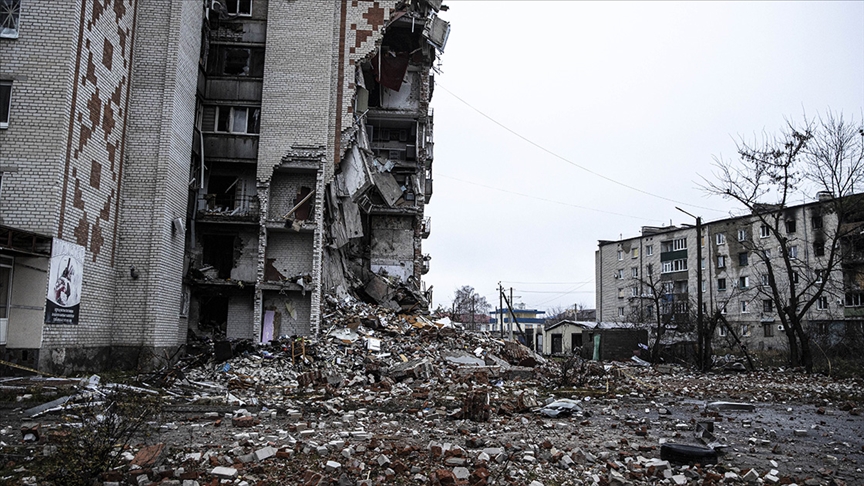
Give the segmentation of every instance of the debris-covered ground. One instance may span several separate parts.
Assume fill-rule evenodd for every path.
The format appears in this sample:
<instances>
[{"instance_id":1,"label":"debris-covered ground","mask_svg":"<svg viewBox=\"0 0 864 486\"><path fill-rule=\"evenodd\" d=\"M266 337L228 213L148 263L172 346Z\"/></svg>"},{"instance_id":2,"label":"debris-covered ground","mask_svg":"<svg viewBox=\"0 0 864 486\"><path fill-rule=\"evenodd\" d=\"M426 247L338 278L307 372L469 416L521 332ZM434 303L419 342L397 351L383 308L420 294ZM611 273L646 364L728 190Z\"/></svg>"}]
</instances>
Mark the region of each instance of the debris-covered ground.
<instances>
[{"instance_id":1,"label":"debris-covered ground","mask_svg":"<svg viewBox=\"0 0 864 486\"><path fill-rule=\"evenodd\" d=\"M775 370L755 373L697 374L678 366L644 367L635 363L568 362L566 383L562 378L562 363L535 355L528 348L487 335L460 331L446 324L361 304L331 301L327 320L333 327L316 339L281 340L268 347L234 346L235 356L221 362L189 359L141 378L133 385L112 385L94 376L82 379L22 378L0 380L0 390L6 399L0 410L0 484L43 484L63 441L116 415L111 396L118 392L159 400L162 412L137 418L145 425L112 457L114 469L99 476L102 484L249 485L265 484L344 485L438 484L445 485L737 484L864 485L864 429L859 411L864 403L863 382ZM89 420L82 409L98 409ZM135 411L120 422L133 423Z\"/></svg>"}]
</instances>

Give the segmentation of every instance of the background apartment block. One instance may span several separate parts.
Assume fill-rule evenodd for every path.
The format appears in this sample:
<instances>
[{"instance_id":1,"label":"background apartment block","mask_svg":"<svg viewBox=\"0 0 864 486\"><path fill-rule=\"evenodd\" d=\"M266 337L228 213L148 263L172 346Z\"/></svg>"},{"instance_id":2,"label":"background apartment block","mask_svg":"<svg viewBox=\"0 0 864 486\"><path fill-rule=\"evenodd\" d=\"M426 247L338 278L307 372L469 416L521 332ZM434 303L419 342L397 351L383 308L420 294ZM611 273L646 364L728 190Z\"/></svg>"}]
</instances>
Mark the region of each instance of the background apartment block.
<instances>
[{"instance_id":1,"label":"background apartment block","mask_svg":"<svg viewBox=\"0 0 864 486\"><path fill-rule=\"evenodd\" d=\"M776 235L758 217L750 215L703 223L701 237L697 234L695 226L642 227L641 236L617 241L600 241L596 255L596 302L599 321L613 321L652 324L661 319L668 329L689 332L695 330L697 292L702 289L703 311L706 316L719 311L749 349L784 349L786 337L770 292L769 278L774 278L780 288L788 288L787 278L781 271L768 275L766 260L776 268L783 268L780 244ZM792 263L795 286L807 296L826 278L825 290L808 312L806 324L812 332L830 333L838 340L848 331L860 333L864 322L864 236L860 231L864 226L864 213L859 196L850 196L845 200L857 202L844 206L851 209L844 215L843 236L837 239L836 250L840 263L828 269L833 228L837 228L837 213L831 210L832 197L823 194L820 201L784 208L766 206L759 209L778 217L780 234L785 240ZM727 329L720 327L716 330L715 345L724 345ZM656 312L653 296L660 295L660 316ZM697 265L702 267L702 282L697 280ZM697 245L701 245L702 261L697 261Z\"/></svg>"},{"instance_id":2,"label":"background apartment block","mask_svg":"<svg viewBox=\"0 0 864 486\"><path fill-rule=\"evenodd\" d=\"M420 248L430 226L422 211L431 194L432 131L430 70L447 37L450 25L436 17L440 2L208 0L84 0L60 10L49 0L6 0L0 36L0 234L0 346L4 359L60 373L82 368L145 365L185 343L189 331L258 341L278 336L317 332L323 292L354 293L398 306L401 286L422 302L420 278L427 264ZM81 245L85 252L78 324L45 324L50 256L54 239Z\"/></svg>"}]
</instances>

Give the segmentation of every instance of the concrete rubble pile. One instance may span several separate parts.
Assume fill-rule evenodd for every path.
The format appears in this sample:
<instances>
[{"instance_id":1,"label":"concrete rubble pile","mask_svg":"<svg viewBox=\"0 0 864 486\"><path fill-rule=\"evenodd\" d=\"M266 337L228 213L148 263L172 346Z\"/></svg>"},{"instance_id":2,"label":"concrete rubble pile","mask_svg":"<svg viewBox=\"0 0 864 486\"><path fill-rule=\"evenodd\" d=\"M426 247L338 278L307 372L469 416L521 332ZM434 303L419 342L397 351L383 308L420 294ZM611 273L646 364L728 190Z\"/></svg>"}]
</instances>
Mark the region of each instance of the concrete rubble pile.
<instances>
[{"instance_id":1,"label":"concrete rubble pile","mask_svg":"<svg viewBox=\"0 0 864 486\"><path fill-rule=\"evenodd\" d=\"M633 363L591 364L589 385L577 388L561 383L561 361L543 358L523 346L486 334L461 331L446 320L401 313L395 309L330 297L325 310L325 331L315 338L284 339L252 348L228 360L183 369L169 368L143 378L133 389L143 394L159 393L165 404L162 416L153 418L153 434L122 454L125 465L100 477L105 486L162 484L179 486L285 484L359 486L399 484L438 485L508 485L773 484L822 485L860 484L862 453L860 409L864 392L859 380L840 381L786 373L699 375L677 366L645 367ZM18 444L34 456L50 446L47 430L56 427L65 408L77 401L74 395L38 406L18 409L14 425L3 422L0 447ZM19 457L8 475L23 484L41 484ZM79 389L99 390L109 385L91 377ZM802 464L800 447L807 447L812 460Z\"/></svg>"}]
</instances>

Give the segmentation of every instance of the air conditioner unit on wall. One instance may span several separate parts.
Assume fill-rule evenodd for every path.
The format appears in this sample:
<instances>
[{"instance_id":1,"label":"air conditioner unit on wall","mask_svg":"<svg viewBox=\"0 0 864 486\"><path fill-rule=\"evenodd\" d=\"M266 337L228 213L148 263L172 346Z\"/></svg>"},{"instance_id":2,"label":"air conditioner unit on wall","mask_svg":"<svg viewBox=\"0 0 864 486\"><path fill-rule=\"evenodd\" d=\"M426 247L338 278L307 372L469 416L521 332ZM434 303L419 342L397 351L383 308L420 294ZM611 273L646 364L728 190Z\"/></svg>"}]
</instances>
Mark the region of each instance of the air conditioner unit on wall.
<instances>
[{"instance_id":1,"label":"air conditioner unit on wall","mask_svg":"<svg viewBox=\"0 0 864 486\"><path fill-rule=\"evenodd\" d=\"M778 332L779 331L783 331L785 330L783 325L781 324L780 323L777 327Z\"/></svg>"}]
</instances>

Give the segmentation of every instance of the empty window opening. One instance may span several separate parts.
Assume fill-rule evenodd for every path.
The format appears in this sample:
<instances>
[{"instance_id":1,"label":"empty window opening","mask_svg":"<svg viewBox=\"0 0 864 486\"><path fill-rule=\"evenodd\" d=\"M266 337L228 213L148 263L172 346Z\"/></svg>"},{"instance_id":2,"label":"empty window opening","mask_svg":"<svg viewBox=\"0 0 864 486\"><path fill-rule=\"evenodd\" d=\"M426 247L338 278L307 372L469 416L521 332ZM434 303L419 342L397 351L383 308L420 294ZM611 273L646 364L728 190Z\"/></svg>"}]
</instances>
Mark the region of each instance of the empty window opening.
<instances>
[{"instance_id":1,"label":"empty window opening","mask_svg":"<svg viewBox=\"0 0 864 486\"><path fill-rule=\"evenodd\" d=\"M234 265L235 253L235 245L236 237L232 235L210 234L212 235L202 235L201 241L202 245L202 260L204 265L208 265L214 267L217 271L218 278L223 279L230 278L232 269Z\"/></svg>"}]
</instances>

